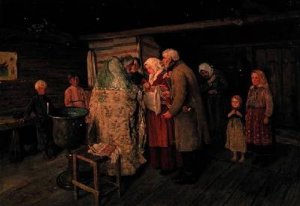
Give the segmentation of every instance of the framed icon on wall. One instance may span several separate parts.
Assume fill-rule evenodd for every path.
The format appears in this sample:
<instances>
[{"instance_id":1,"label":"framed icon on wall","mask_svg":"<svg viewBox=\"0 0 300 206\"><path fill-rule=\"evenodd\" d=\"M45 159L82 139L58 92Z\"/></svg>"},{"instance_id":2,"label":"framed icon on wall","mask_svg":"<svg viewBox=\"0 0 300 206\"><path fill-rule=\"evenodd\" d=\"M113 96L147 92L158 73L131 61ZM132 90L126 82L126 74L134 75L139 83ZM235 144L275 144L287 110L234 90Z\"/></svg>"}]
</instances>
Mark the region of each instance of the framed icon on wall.
<instances>
[{"instance_id":1,"label":"framed icon on wall","mask_svg":"<svg viewBox=\"0 0 300 206\"><path fill-rule=\"evenodd\" d=\"M0 80L16 80L17 78L17 53L15 52L0 52Z\"/></svg>"}]
</instances>

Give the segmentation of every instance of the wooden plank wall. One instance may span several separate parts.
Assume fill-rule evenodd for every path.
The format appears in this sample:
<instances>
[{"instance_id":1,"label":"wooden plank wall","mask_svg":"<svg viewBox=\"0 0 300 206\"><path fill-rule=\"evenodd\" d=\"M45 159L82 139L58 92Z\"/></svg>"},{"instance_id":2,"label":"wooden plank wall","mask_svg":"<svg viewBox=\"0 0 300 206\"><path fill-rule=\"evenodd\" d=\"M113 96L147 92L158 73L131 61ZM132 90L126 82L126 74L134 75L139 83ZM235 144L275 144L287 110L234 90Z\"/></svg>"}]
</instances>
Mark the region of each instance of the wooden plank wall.
<instances>
[{"instance_id":1,"label":"wooden plank wall","mask_svg":"<svg viewBox=\"0 0 300 206\"><path fill-rule=\"evenodd\" d=\"M139 49L137 39L136 37L130 37L126 38L119 38L103 40L100 40L89 42L89 48L95 51L96 57L96 64L97 62L96 69L98 73L100 71L104 61L113 56L122 57L122 56L131 55L137 57L139 57Z\"/></svg>"},{"instance_id":2,"label":"wooden plank wall","mask_svg":"<svg viewBox=\"0 0 300 206\"><path fill-rule=\"evenodd\" d=\"M297 106L300 104L298 95L299 96L300 92L297 88L297 84L299 84L300 78L297 74L297 61L299 65L299 58L296 54L296 47L284 47L282 48L254 48L254 53L256 57L256 64L259 65L266 70L267 76L269 80L270 87L273 94L274 100L275 118L280 126L290 126L297 127L299 124L299 112Z\"/></svg>"},{"instance_id":3,"label":"wooden plank wall","mask_svg":"<svg viewBox=\"0 0 300 206\"><path fill-rule=\"evenodd\" d=\"M133 37L115 38L111 39L99 40L89 42L89 48L95 52L96 56L96 72L101 72L101 68L105 60L113 56L122 57L128 55L132 55L132 56L140 58L143 63L147 58L152 57L159 57L160 48L158 44L154 40L152 37L142 36L144 37Z\"/></svg>"},{"instance_id":4,"label":"wooden plank wall","mask_svg":"<svg viewBox=\"0 0 300 206\"><path fill-rule=\"evenodd\" d=\"M72 71L76 72L80 75L83 86L86 85L86 48L61 42L53 42L54 37L52 35L48 42L46 38L39 42L37 39L28 39L30 40L15 38L10 40L0 41L0 47L2 51L13 51L18 53L18 79L15 81L0 81L0 114L10 114L16 111L23 111L25 107L34 93L34 83L39 79L45 80L48 84L48 94L57 108L63 106L63 99L64 91L68 86L67 74Z\"/></svg>"},{"instance_id":5,"label":"wooden plank wall","mask_svg":"<svg viewBox=\"0 0 300 206\"><path fill-rule=\"evenodd\" d=\"M199 48L199 52L194 55L199 56L196 68L200 62L209 62L217 69L222 70L225 74L229 82L230 87L229 96L237 92L245 98L246 98L248 89L250 85L250 73L252 69L259 68L263 69L266 74L274 100L274 111L273 122L276 127L284 127L297 129L300 122L300 48L297 44L292 46L282 43L278 43L274 44L250 45L237 45L233 46L229 45L214 46L210 46Z\"/></svg>"},{"instance_id":6,"label":"wooden plank wall","mask_svg":"<svg viewBox=\"0 0 300 206\"><path fill-rule=\"evenodd\" d=\"M150 57L160 57L160 47L155 41L152 37L148 36L145 36L140 38L140 43L141 57L141 61L144 62Z\"/></svg>"}]
</instances>

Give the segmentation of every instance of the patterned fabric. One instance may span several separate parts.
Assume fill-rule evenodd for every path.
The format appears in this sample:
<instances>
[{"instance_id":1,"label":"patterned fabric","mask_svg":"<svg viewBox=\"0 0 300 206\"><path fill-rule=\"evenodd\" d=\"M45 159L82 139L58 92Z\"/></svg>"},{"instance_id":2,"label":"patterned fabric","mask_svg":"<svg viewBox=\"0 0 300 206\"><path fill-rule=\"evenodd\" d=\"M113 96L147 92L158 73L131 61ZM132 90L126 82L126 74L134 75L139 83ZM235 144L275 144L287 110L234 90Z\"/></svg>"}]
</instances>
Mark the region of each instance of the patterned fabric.
<instances>
[{"instance_id":1,"label":"patterned fabric","mask_svg":"<svg viewBox=\"0 0 300 206\"><path fill-rule=\"evenodd\" d=\"M138 130L137 124L142 122L138 120L139 107L138 100L138 90L137 86L131 84L127 79L122 65L116 57L106 62L97 79L97 86L93 89L90 101L90 111L88 121L90 124L95 126L97 137L99 142L111 145L115 145L120 152L121 156L121 175L131 175L135 174L140 165L146 162L145 158L143 157L141 148L138 146L139 134L143 134L143 132ZM113 175L115 171L112 167L108 166L108 174ZM142 129L143 127L138 128Z\"/></svg>"},{"instance_id":2,"label":"patterned fabric","mask_svg":"<svg viewBox=\"0 0 300 206\"><path fill-rule=\"evenodd\" d=\"M87 108L87 98L86 98L84 90L80 87L76 87L71 85L70 87L69 87L65 90L64 101L66 107L72 107Z\"/></svg>"},{"instance_id":3,"label":"patterned fabric","mask_svg":"<svg viewBox=\"0 0 300 206\"><path fill-rule=\"evenodd\" d=\"M111 57L113 58L107 60L103 65L103 67L99 73L98 71L97 78L97 79L95 87L99 89L113 89L120 90L120 89L129 91L131 90L133 85L132 84L128 79L129 79L129 75L127 74L126 73L125 69L118 58L116 57Z\"/></svg>"},{"instance_id":4,"label":"patterned fabric","mask_svg":"<svg viewBox=\"0 0 300 206\"><path fill-rule=\"evenodd\" d=\"M92 95L90 102L90 113L92 116L90 121L94 122L96 127L96 131L98 138L98 142L106 143L112 145L116 145L121 153L121 175L134 175L138 167L142 164L146 162L138 146L137 142L138 134L136 128L136 123L135 112L137 108L136 100L134 95L130 95L123 90L120 91L116 90L102 90L94 89ZM108 172L111 174L115 171L112 170Z\"/></svg>"},{"instance_id":5,"label":"patterned fabric","mask_svg":"<svg viewBox=\"0 0 300 206\"><path fill-rule=\"evenodd\" d=\"M249 90L246 105L247 108L265 108L265 112L264 114L269 117L272 115L273 111L273 102L271 94L269 90L269 89L262 87L257 87L251 86Z\"/></svg>"},{"instance_id":6,"label":"patterned fabric","mask_svg":"<svg viewBox=\"0 0 300 206\"><path fill-rule=\"evenodd\" d=\"M246 130L247 144L251 144L259 146L267 146L272 144L272 136L270 124L264 125L263 120L265 116L265 108L250 108L247 110L246 121Z\"/></svg>"},{"instance_id":7,"label":"patterned fabric","mask_svg":"<svg viewBox=\"0 0 300 206\"><path fill-rule=\"evenodd\" d=\"M97 143L99 144L94 144L91 146L89 146L88 153L90 153L97 156L104 157L109 157L112 164L115 164L117 161L118 156L119 158L120 152L116 146L103 143Z\"/></svg>"},{"instance_id":8,"label":"patterned fabric","mask_svg":"<svg viewBox=\"0 0 300 206\"><path fill-rule=\"evenodd\" d=\"M246 151L246 140L244 126L242 122L241 118L240 118L236 116L232 116L229 120L227 125L227 129L226 131L227 135L227 139L225 147L230 150L234 152L241 152L245 153Z\"/></svg>"},{"instance_id":9,"label":"patterned fabric","mask_svg":"<svg viewBox=\"0 0 300 206\"><path fill-rule=\"evenodd\" d=\"M273 103L271 94L268 88L260 86L260 87L251 86L249 90L246 105L246 130L247 144L253 144L259 146L267 146L272 144L272 136L270 123L266 125L263 122L265 116L270 117L273 111Z\"/></svg>"}]
</instances>

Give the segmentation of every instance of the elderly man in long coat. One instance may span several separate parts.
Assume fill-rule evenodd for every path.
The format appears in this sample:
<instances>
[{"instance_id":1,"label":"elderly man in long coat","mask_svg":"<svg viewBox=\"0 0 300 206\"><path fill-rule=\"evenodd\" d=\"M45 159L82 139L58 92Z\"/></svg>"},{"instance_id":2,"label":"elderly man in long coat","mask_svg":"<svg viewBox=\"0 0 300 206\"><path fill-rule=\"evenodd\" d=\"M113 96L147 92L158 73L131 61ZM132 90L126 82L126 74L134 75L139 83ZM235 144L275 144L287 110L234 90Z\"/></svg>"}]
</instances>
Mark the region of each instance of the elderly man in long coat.
<instances>
[{"instance_id":1,"label":"elderly man in long coat","mask_svg":"<svg viewBox=\"0 0 300 206\"><path fill-rule=\"evenodd\" d=\"M162 61L165 67L172 71L171 78L171 90L172 104L168 111L162 115L166 118L174 117L175 121L175 129L176 149L182 154L183 166L183 171L175 181L175 183L182 184L193 184L196 180L196 172L195 168L196 156L196 150L199 149L203 142L208 143L210 142L207 123L206 121L202 99L200 95L199 87L194 73L184 62L180 60L178 52L173 49L167 49L162 54L163 58Z\"/></svg>"}]
</instances>

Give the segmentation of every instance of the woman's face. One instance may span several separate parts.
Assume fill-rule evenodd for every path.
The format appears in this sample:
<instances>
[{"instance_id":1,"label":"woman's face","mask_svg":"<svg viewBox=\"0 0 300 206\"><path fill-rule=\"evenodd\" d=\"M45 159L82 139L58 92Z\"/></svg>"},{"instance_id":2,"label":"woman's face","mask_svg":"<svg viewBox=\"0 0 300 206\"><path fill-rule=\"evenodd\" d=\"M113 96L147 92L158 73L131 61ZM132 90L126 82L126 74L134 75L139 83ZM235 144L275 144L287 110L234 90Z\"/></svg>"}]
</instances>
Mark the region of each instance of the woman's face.
<instances>
[{"instance_id":1,"label":"woman's face","mask_svg":"<svg viewBox=\"0 0 300 206\"><path fill-rule=\"evenodd\" d=\"M258 86L260 83L260 78L258 74L256 73L252 73L251 75L251 79L252 83L254 86Z\"/></svg>"},{"instance_id":2,"label":"woman's face","mask_svg":"<svg viewBox=\"0 0 300 206\"><path fill-rule=\"evenodd\" d=\"M201 76L206 79L209 79L209 72L205 70L201 70L200 73Z\"/></svg>"},{"instance_id":3,"label":"woman's face","mask_svg":"<svg viewBox=\"0 0 300 206\"><path fill-rule=\"evenodd\" d=\"M234 98L231 99L231 104L232 108L237 109L240 107L240 103L238 99Z\"/></svg>"},{"instance_id":4,"label":"woman's face","mask_svg":"<svg viewBox=\"0 0 300 206\"><path fill-rule=\"evenodd\" d=\"M155 73L154 68L153 70L151 66L147 66L146 69L147 73L150 74L154 74Z\"/></svg>"}]
</instances>

